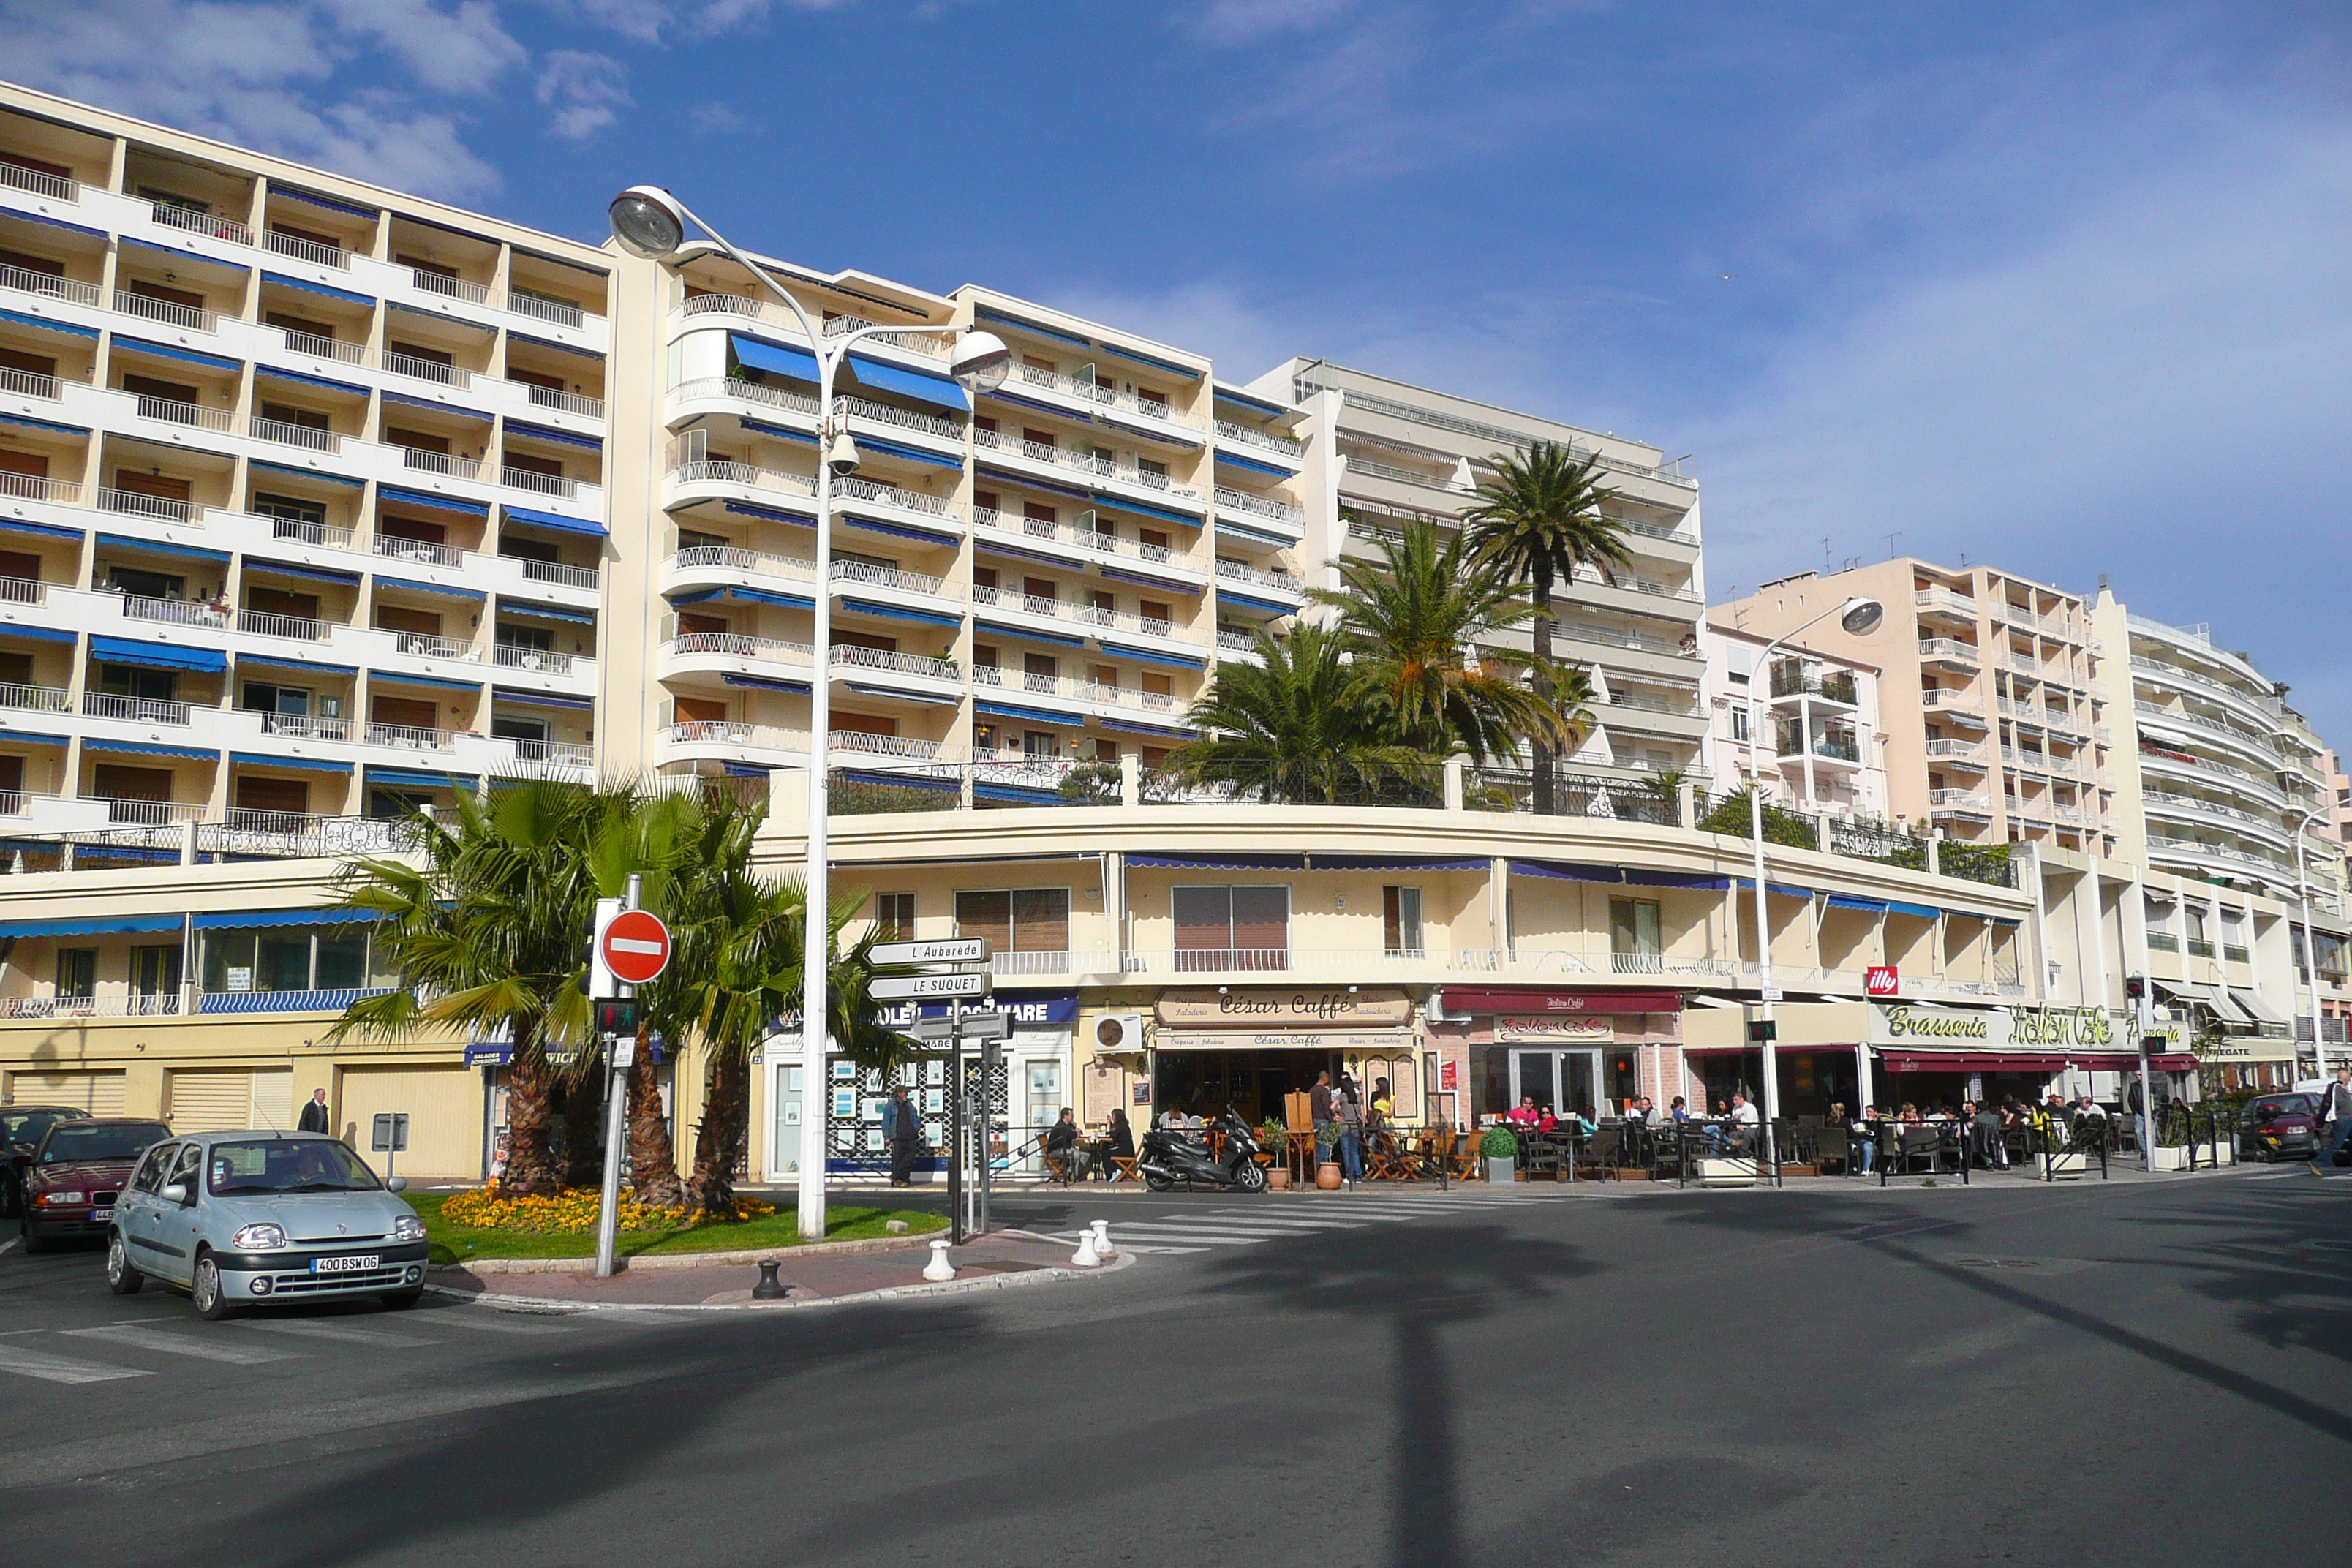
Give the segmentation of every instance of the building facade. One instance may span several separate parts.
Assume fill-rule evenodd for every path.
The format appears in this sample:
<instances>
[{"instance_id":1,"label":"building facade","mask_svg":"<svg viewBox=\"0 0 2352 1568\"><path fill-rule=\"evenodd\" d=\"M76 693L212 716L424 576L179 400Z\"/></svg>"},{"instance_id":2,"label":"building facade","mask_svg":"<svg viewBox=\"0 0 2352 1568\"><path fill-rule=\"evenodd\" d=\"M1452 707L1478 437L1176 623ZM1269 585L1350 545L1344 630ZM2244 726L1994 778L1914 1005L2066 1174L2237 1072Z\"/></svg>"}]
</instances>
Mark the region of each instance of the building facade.
<instances>
[{"instance_id":1,"label":"building facade","mask_svg":"<svg viewBox=\"0 0 2352 1568\"><path fill-rule=\"evenodd\" d=\"M1874 667L1810 651L1775 653L1766 668L1767 636L1730 630L1712 618L1701 626L1709 734L1705 766L1728 790L1733 780L1762 773L1768 800L1806 814L1884 821L1889 814L1884 738L1878 723L1878 673ZM1750 698L1761 700L1761 724L1751 721Z\"/></svg>"}]
</instances>

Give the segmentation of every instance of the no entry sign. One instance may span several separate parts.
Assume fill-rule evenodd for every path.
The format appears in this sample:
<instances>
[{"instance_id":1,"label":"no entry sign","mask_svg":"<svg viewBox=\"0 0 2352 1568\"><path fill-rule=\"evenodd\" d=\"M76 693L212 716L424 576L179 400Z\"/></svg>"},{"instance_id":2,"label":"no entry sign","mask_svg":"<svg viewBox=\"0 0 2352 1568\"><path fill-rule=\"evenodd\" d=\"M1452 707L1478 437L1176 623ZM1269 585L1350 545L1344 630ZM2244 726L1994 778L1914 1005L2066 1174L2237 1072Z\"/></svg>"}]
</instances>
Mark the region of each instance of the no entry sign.
<instances>
[{"instance_id":1,"label":"no entry sign","mask_svg":"<svg viewBox=\"0 0 2352 1568\"><path fill-rule=\"evenodd\" d=\"M670 933L661 919L645 910L625 910L613 919L605 928L601 940L603 962L617 980L629 984L642 984L652 981L665 970L673 952Z\"/></svg>"}]
</instances>

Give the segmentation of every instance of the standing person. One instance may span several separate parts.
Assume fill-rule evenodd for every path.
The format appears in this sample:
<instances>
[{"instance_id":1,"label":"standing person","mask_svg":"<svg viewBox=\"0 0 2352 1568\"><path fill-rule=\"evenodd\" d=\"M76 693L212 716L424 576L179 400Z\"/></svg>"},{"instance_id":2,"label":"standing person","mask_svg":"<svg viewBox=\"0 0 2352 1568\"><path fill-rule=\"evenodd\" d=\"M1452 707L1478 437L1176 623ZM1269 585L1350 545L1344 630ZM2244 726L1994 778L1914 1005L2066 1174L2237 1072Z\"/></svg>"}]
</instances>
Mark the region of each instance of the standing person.
<instances>
[{"instance_id":1,"label":"standing person","mask_svg":"<svg viewBox=\"0 0 2352 1568\"><path fill-rule=\"evenodd\" d=\"M909 1187L919 1132L919 1121L904 1087L895 1089L882 1110L883 1133L891 1155L890 1184L895 1187Z\"/></svg>"},{"instance_id":2,"label":"standing person","mask_svg":"<svg viewBox=\"0 0 2352 1568\"><path fill-rule=\"evenodd\" d=\"M2318 1110L2321 1114L2332 1118L2335 1128L2333 1141L2310 1164L2314 1172L2324 1176L2333 1170L2336 1157L2352 1139L2352 1064L2338 1068L2336 1082L2326 1087L2320 1098Z\"/></svg>"},{"instance_id":3,"label":"standing person","mask_svg":"<svg viewBox=\"0 0 2352 1568\"><path fill-rule=\"evenodd\" d=\"M331 1131L331 1120L327 1102L327 1091L323 1087L315 1090L311 1100L306 1103L299 1113L298 1131L308 1133L329 1134Z\"/></svg>"},{"instance_id":4,"label":"standing person","mask_svg":"<svg viewBox=\"0 0 2352 1568\"><path fill-rule=\"evenodd\" d=\"M1319 1163L1328 1159L1335 1137L1334 1100L1328 1068L1318 1071L1316 1081L1310 1091L1310 1114Z\"/></svg>"},{"instance_id":5,"label":"standing person","mask_svg":"<svg viewBox=\"0 0 2352 1568\"><path fill-rule=\"evenodd\" d=\"M1352 1077L1342 1075L1339 1090L1333 1102L1333 1110L1339 1131L1344 1174L1349 1191L1353 1191L1362 1173L1361 1142L1363 1112Z\"/></svg>"}]
</instances>

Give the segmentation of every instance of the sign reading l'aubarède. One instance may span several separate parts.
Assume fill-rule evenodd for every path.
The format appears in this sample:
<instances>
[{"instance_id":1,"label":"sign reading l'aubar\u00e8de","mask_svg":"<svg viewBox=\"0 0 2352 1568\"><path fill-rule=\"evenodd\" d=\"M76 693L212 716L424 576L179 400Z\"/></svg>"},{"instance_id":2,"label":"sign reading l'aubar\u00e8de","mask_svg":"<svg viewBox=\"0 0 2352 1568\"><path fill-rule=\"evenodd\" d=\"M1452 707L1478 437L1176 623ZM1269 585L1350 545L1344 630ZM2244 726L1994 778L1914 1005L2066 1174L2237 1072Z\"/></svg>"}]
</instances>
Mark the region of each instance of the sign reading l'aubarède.
<instances>
[{"instance_id":1,"label":"sign reading l'aubar\u00e8de","mask_svg":"<svg viewBox=\"0 0 2352 1568\"><path fill-rule=\"evenodd\" d=\"M1317 988L1239 988L1172 991L1162 994L1156 1006L1159 1022L1171 1026L1270 1030L1303 1027L1358 1027L1402 1025L1411 1022L1414 1006L1410 996L1401 988L1365 988L1358 990L1339 986Z\"/></svg>"}]
</instances>

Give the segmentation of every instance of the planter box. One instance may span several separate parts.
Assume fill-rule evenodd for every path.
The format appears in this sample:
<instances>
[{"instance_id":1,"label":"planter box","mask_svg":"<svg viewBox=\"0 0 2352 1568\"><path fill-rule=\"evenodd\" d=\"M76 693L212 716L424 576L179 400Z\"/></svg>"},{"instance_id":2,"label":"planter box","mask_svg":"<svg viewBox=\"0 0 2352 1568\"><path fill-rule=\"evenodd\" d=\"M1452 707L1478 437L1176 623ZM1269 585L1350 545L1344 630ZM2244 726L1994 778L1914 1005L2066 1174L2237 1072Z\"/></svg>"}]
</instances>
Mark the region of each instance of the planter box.
<instances>
[{"instance_id":1,"label":"planter box","mask_svg":"<svg viewBox=\"0 0 2352 1568\"><path fill-rule=\"evenodd\" d=\"M1524 1173L1517 1171L1514 1159L1507 1158L1488 1158L1484 1161L1486 1179L1494 1184L1525 1179Z\"/></svg>"},{"instance_id":2,"label":"planter box","mask_svg":"<svg viewBox=\"0 0 2352 1568\"><path fill-rule=\"evenodd\" d=\"M1628 1169L1624 1168L1616 1168L1612 1173L1613 1179L1621 1181L1648 1181L1654 1179L1654 1173L1647 1168Z\"/></svg>"},{"instance_id":3,"label":"planter box","mask_svg":"<svg viewBox=\"0 0 2352 1568\"><path fill-rule=\"evenodd\" d=\"M1698 1161L1698 1172L1702 1184L1709 1187L1752 1186L1757 1179L1757 1166L1754 1161L1740 1159L1711 1158Z\"/></svg>"},{"instance_id":4,"label":"planter box","mask_svg":"<svg viewBox=\"0 0 2352 1568\"><path fill-rule=\"evenodd\" d=\"M1817 1165L1784 1163L1780 1168L1783 1176L1803 1176L1811 1177L1820 1175L1820 1171Z\"/></svg>"},{"instance_id":5,"label":"planter box","mask_svg":"<svg viewBox=\"0 0 2352 1568\"><path fill-rule=\"evenodd\" d=\"M2188 1167L2188 1150L2184 1147L2166 1147L2158 1146L2149 1151L2149 1169L2157 1171L2185 1171Z\"/></svg>"}]
</instances>

